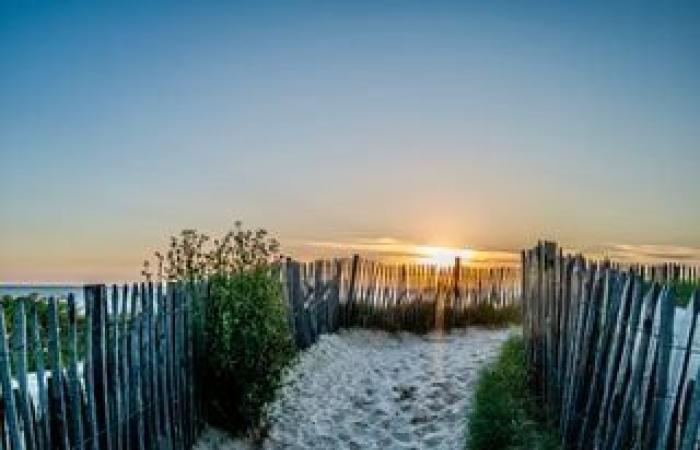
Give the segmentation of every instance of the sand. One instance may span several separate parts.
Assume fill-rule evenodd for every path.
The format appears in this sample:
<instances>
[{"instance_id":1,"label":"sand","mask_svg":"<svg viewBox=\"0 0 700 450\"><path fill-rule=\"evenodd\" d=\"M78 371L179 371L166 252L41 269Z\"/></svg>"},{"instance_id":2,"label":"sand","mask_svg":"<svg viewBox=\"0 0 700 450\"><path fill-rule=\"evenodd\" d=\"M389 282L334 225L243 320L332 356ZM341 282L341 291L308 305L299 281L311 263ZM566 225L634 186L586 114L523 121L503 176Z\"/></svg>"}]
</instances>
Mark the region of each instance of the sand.
<instances>
[{"instance_id":1,"label":"sand","mask_svg":"<svg viewBox=\"0 0 700 450\"><path fill-rule=\"evenodd\" d=\"M270 434L261 446L266 449L464 449L466 435L466 420L479 370L497 354L501 344L513 331L472 328L443 335L433 334L423 337L407 334L391 335L386 333L366 330L347 330L334 335L324 335L317 344L304 353L285 377L285 383L270 408ZM230 439L218 430L208 428L194 449L248 450L256 448L250 441Z\"/></svg>"}]
</instances>

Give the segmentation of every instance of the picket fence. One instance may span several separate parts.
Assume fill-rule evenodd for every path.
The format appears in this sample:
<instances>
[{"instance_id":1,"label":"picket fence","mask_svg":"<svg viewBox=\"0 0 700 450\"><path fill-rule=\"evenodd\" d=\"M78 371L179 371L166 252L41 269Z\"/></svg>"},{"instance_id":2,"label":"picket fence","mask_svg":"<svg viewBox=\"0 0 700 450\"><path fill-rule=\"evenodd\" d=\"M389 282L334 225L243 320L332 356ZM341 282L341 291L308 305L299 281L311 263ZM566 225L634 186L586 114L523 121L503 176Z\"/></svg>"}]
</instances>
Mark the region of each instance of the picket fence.
<instances>
[{"instance_id":1,"label":"picket fence","mask_svg":"<svg viewBox=\"0 0 700 450\"><path fill-rule=\"evenodd\" d=\"M639 266L624 267L606 262L591 262L580 256L564 255L555 243L540 243L536 248L522 253L523 328L529 362L533 368L534 380L550 419L557 421L565 449L617 449L697 450L700 446L700 297L696 292L687 306L677 306L672 284L679 280L692 281L698 271L680 266L647 267Z\"/></svg>"},{"instance_id":2,"label":"picket fence","mask_svg":"<svg viewBox=\"0 0 700 450\"><path fill-rule=\"evenodd\" d=\"M206 284L196 286L172 283L166 285L149 283L120 286L91 285L85 287L84 317L78 313L79 307L72 295L65 300L51 298L47 301L13 300L13 317L6 319L4 309L0 311L0 379L2 390L2 413L0 449L189 449L201 426L201 407L198 394L197 360L201 354L201 340L196 322Z\"/></svg>"},{"instance_id":3,"label":"picket fence","mask_svg":"<svg viewBox=\"0 0 700 450\"><path fill-rule=\"evenodd\" d=\"M376 328L391 331L403 330L420 332L464 326L489 320L489 315L510 314L515 320L519 319L520 269L515 267L481 268L465 266L458 257L452 267L440 267L433 265L409 265L387 264L361 258L357 254L351 258L331 260L319 260L307 263L287 260L282 273L291 312L290 321L299 348L306 348L315 342L319 335L348 327Z\"/></svg>"},{"instance_id":4,"label":"picket fence","mask_svg":"<svg viewBox=\"0 0 700 450\"><path fill-rule=\"evenodd\" d=\"M190 449L202 428L203 418L200 390L205 346L202 323L208 298L207 283L142 283L121 286L91 285L84 287L84 305L79 305L71 294L67 299L17 299L0 308L0 386L2 394L0 417L0 449L66 449L149 450ZM321 334L334 332L343 327L363 327L424 332L480 322L485 315L508 311L515 317L519 312L520 281L518 268L477 269L463 266L458 258L453 267L384 264L355 257L346 259L326 260L305 263L289 260L282 262L280 274L289 308L289 319L297 348L304 349L316 342Z\"/></svg>"}]
</instances>

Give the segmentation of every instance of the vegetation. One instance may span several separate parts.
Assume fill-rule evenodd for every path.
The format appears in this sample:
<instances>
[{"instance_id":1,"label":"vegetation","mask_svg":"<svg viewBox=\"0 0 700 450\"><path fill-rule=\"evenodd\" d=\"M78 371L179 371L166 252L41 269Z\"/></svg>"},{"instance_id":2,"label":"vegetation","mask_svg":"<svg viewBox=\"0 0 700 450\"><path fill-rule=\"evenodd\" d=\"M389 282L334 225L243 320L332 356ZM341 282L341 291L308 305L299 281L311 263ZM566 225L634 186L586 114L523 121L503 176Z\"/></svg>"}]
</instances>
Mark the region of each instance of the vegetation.
<instances>
[{"instance_id":1,"label":"vegetation","mask_svg":"<svg viewBox=\"0 0 700 450\"><path fill-rule=\"evenodd\" d=\"M469 427L468 448L476 450L523 449L531 449L552 450L560 448L560 440L555 428L545 422L544 416L531 389L528 370L526 366L524 344L521 337L511 337L504 345L497 361L482 370L476 392L473 410L469 419Z\"/></svg>"},{"instance_id":2,"label":"vegetation","mask_svg":"<svg viewBox=\"0 0 700 450\"><path fill-rule=\"evenodd\" d=\"M435 302L427 301L418 301L387 307L361 303L354 304L344 311L344 321L350 326L358 326L363 328L378 329L390 332L405 331L421 334L429 333L440 327L445 331L452 329L475 325L487 327L503 327L521 323L521 308L517 305L511 305L500 307L485 303L464 309L453 309L446 306L443 312L442 326L436 316L436 309Z\"/></svg>"},{"instance_id":3,"label":"vegetation","mask_svg":"<svg viewBox=\"0 0 700 450\"><path fill-rule=\"evenodd\" d=\"M164 254L156 253L157 267L156 277L160 280L208 281L210 292L205 311L200 311L207 349L202 364L202 385L207 418L210 423L236 434L246 430L258 435L264 428L264 405L272 399L279 384L283 370L294 357L294 346L288 322L287 306L283 298L278 265L280 245L263 230L244 230L240 222L236 222L233 230L219 239L212 239L194 230L185 230L177 237L171 238L170 248ZM152 267L147 261L144 265L143 275L148 279L153 278Z\"/></svg>"},{"instance_id":4,"label":"vegetation","mask_svg":"<svg viewBox=\"0 0 700 450\"><path fill-rule=\"evenodd\" d=\"M274 238L269 236L265 229L250 230L244 229L240 221L235 221L233 230L229 231L221 238L213 240L208 236L193 229L183 230L179 236L171 236L168 251L155 253L157 273L153 274L153 266L149 260L145 260L142 275L149 281L155 277L159 281L177 281L181 280L192 281L202 280L212 275L225 276L252 269L271 266L279 257L279 242Z\"/></svg>"},{"instance_id":5,"label":"vegetation","mask_svg":"<svg viewBox=\"0 0 700 450\"><path fill-rule=\"evenodd\" d=\"M294 356L294 347L288 323L286 307L282 300L281 286L269 269L255 268L250 270L213 278L205 328L208 342L206 376L204 386L210 423L234 431L257 428L264 418L263 408L266 403L272 400L283 370Z\"/></svg>"},{"instance_id":6,"label":"vegetation","mask_svg":"<svg viewBox=\"0 0 700 450\"><path fill-rule=\"evenodd\" d=\"M455 326L461 327L475 325L490 327L502 327L521 323L521 317L522 313L520 305L516 304L498 307L490 303L481 303L473 307L467 309L456 318L455 322Z\"/></svg>"},{"instance_id":7,"label":"vegetation","mask_svg":"<svg viewBox=\"0 0 700 450\"><path fill-rule=\"evenodd\" d=\"M27 331L27 369L30 373L36 370L36 363L34 343L31 333L32 320L35 309L37 314L38 330L42 344L44 367L48 368L50 363L48 352L48 332L49 300L36 294L21 297L3 296L0 304L4 313L6 332L12 344L11 338L15 327L15 313L18 303L23 302L25 306L25 316ZM68 303L62 298L57 303L61 360L63 367L68 364L70 356L70 345L68 332L69 322ZM76 316L77 351L79 360L85 356L85 316ZM13 373L17 368L16 360L12 366Z\"/></svg>"},{"instance_id":8,"label":"vegetation","mask_svg":"<svg viewBox=\"0 0 700 450\"><path fill-rule=\"evenodd\" d=\"M690 301L692 294L697 291L700 291L700 281L691 282L689 281L684 282L678 281L674 283L673 282L672 286L676 300L676 303L681 306L687 305Z\"/></svg>"},{"instance_id":9,"label":"vegetation","mask_svg":"<svg viewBox=\"0 0 700 450\"><path fill-rule=\"evenodd\" d=\"M48 330L48 322L49 300L36 294L32 294L28 296L14 297L7 295L2 298L2 306L5 313L7 331L11 332L14 322L15 311L19 302L24 302L27 326L29 326L33 309L36 307L38 324L41 330ZM57 306L59 321L59 328L63 330L67 330L69 321L68 312L68 302L60 298L57 302Z\"/></svg>"}]
</instances>

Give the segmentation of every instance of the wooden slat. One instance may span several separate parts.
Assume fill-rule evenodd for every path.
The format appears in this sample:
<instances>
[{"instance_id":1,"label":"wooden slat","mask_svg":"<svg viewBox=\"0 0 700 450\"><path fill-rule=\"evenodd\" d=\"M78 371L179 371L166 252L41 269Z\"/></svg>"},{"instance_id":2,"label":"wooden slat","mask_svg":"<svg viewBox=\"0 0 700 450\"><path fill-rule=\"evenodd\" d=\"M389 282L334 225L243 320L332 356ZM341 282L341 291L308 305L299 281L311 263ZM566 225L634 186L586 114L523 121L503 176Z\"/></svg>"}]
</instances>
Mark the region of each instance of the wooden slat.
<instances>
[{"instance_id":1,"label":"wooden slat","mask_svg":"<svg viewBox=\"0 0 700 450\"><path fill-rule=\"evenodd\" d=\"M153 439L160 449L162 434L161 427L163 410L161 402L161 396L160 379L158 369L158 341L156 312L158 299L162 294L162 283L157 283L154 290L152 286L149 289L149 301L147 307L147 311L149 323L149 336L151 344L149 350L150 354L151 368L152 397L151 401L152 407L154 434Z\"/></svg>"},{"instance_id":2,"label":"wooden slat","mask_svg":"<svg viewBox=\"0 0 700 450\"><path fill-rule=\"evenodd\" d=\"M154 420L151 413L152 397L152 379L151 375L152 369L150 347L151 334L150 325L150 319L148 314L149 296L149 290L152 294L152 286L149 288L150 283L140 283L140 290L140 353L141 396L143 411L142 416L144 432L144 441L147 449L154 449L157 443Z\"/></svg>"},{"instance_id":3,"label":"wooden slat","mask_svg":"<svg viewBox=\"0 0 700 450\"><path fill-rule=\"evenodd\" d=\"M167 301L165 305L165 316L166 322L165 326L166 370L167 396L166 398L169 411L170 423L170 437L169 435L170 448L176 448L177 430L175 404L175 382L174 377L175 367L174 345L173 314L176 292L176 283L172 282L168 284L168 292Z\"/></svg>"},{"instance_id":4,"label":"wooden slat","mask_svg":"<svg viewBox=\"0 0 700 450\"><path fill-rule=\"evenodd\" d=\"M36 409L38 422L37 427L36 439L37 445L44 449L53 449L51 438L51 429L49 417L49 403L44 358L44 349L38 311L39 306L37 302L32 302L30 314L30 328L37 378L38 400L39 404Z\"/></svg>"},{"instance_id":5,"label":"wooden slat","mask_svg":"<svg viewBox=\"0 0 700 450\"><path fill-rule=\"evenodd\" d=\"M698 447L700 439L700 364L696 364L697 368L692 384L694 386L689 396L689 409L685 426L682 435L681 450L692 450ZM694 346L696 349L700 349L700 333L696 333L696 336L699 336Z\"/></svg>"},{"instance_id":6,"label":"wooden slat","mask_svg":"<svg viewBox=\"0 0 700 450\"><path fill-rule=\"evenodd\" d=\"M92 287L94 291L93 297L92 320L91 326L92 330L93 375L95 403L95 410L97 419L99 436L98 437L100 449L107 450L112 450L112 441L110 437L111 423L107 373L108 369L107 364L108 360L107 349L106 314L107 310L106 287L102 285L96 285Z\"/></svg>"},{"instance_id":7,"label":"wooden slat","mask_svg":"<svg viewBox=\"0 0 700 450\"><path fill-rule=\"evenodd\" d=\"M15 398L12 387L11 358L6 328L4 308L0 308L0 383L2 387L2 397L4 409L5 422L7 425L7 431L12 449L24 449L24 443L21 436Z\"/></svg>"},{"instance_id":8,"label":"wooden slat","mask_svg":"<svg viewBox=\"0 0 700 450\"><path fill-rule=\"evenodd\" d=\"M131 298L130 317L129 338L128 342L129 352L129 394L130 416L130 446L132 449L145 450L145 445L141 376L140 340L141 322L142 318L139 308L139 289L137 283L132 286Z\"/></svg>"},{"instance_id":9,"label":"wooden slat","mask_svg":"<svg viewBox=\"0 0 700 450\"><path fill-rule=\"evenodd\" d=\"M121 450L122 446L121 437L119 431L119 422L121 414L121 400L119 362L119 324L118 320L119 308L119 289L116 284L111 287L111 297L109 302L105 302L105 311L107 358L106 368L107 380L107 388L110 419L111 425L109 429L110 444L114 450Z\"/></svg>"},{"instance_id":10,"label":"wooden slat","mask_svg":"<svg viewBox=\"0 0 700 450\"><path fill-rule=\"evenodd\" d=\"M131 410L129 390L130 385L129 370L129 362L130 358L128 345L129 339L129 310L128 306L129 292L129 286L125 283L122 287L121 300L121 307L120 314L118 318L119 328L119 373L121 385L120 388L120 397L122 401L119 419L119 426L122 444L123 448L127 450L131 448L129 429L129 419Z\"/></svg>"},{"instance_id":11,"label":"wooden slat","mask_svg":"<svg viewBox=\"0 0 700 450\"><path fill-rule=\"evenodd\" d=\"M654 370L653 398L651 408L650 421L646 422L648 428L645 438L647 445L653 445L657 448L664 448L668 435L662 431L666 417L671 415L671 409L675 399L675 392L671 389L670 382L671 357L674 345L674 321L675 315L674 298L669 292L666 296L661 298L659 308L660 321L658 331L658 347Z\"/></svg>"},{"instance_id":12,"label":"wooden slat","mask_svg":"<svg viewBox=\"0 0 700 450\"><path fill-rule=\"evenodd\" d=\"M48 344L49 358L51 369L51 376L49 384L50 404L54 409L51 414L54 426L51 427L54 432L52 440L56 447L65 449L69 448L66 431L68 428L67 423L63 376L61 361L58 302L56 297L49 297L48 322Z\"/></svg>"},{"instance_id":13,"label":"wooden slat","mask_svg":"<svg viewBox=\"0 0 700 450\"><path fill-rule=\"evenodd\" d=\"M170 316L172 325L172 357L172 387L171 391L172 401L174 431L173 436L174 448L178 449L182 448L183 441L181 415L181 405L180 374L181 360L180 335L181 329L179 325L180 311L180 305L182 297L182 291L181 286L178 282L174 287L172 307Z\"/></svg>"},{"instance_id":14,"label":"wooden slat","mask_svg":"<svg viewBox=\"0 0 700 450\"><path fill-rule=\"evenodd\" d=\"M607 354L607 370L604 376L602 391L602 399L599 408L595 434L593 440L598 447L603 438L612 399L613 389L616 382L621 361L620 361L626 334L626 327L630 313L635 285L634 275L628 273L625 278L624 287L620 295L619 307L617 317L613 317L614 330L611 340L611 344Z\"/></svg>"},{"instance_id":15,"label":"wooden slat","mask_svg":"<svg viewBox=\"0 0 700 450\"><path fill-rule=\"evenodd\" d=\"M668 398L662 407L658 441L657 446L664 442L675 444L676 436L674 424L678 423L680 416L683 381L687 374L692 345L691 339L693 334L695 323L694 319L695 315L693 300L686 308L675 307L673 322L673 336L668 371Z\"/></svg>"},{"instance_id":16,"label":"wooden slat","mask_svg":"<svg viewBox=\"0 0 700 450\"><path fill-rule=\"evenodd\" d=\"M78 362L80 357L78 351L77 313L74 295L71 293L68 298L68 343L69 347L68 358L68 369L69 401L71 413L70 418L72 433L72 448L81 450L84 448L83 419L82 388L78 373Z\"/></svg>"},{"instance_id":17,"label":"wooden slat","mask_svg":"<svg viewBox=\"0 0 700 450\"><path fill-rule=\"evenodd\" d=\"M161 396L161 409L163 412L161 446L167 448L171 448L171 435L172 437L170 415L171 409L169 408L168 401L167 364L167 341L166 337L167 333L166 300L167 292L159 296L158 301L158 331L159 337L158 360L158 368L160 380Z\"/></svg>"},{"instance_id":18,"label":"wooden slat","mask_svg":"<svg viewBox=\"0 0 700 450\"><path fill-rule=\"evenodd\" d=\"M97 418L97 411L95 393L95 368L93 347L94 343L93 336L94 332L93 321L94 323L95 295L97 295L96 286L85 286L84 291L86 318L86 332L85 336L86 356L84 371L86 398L86 433L87 443L86 447L95 450L99 449L99 426Z\"/></svg>"},{"instance_id":19,"label":"wooden slat","mask_svg":"<svg viewBox=\"0 0 700 450\"><path fill-rule=\"evenodd\" d=\"M31 407L27 384L27 331L25 305L25 299L15 300L15 311L12 335L14 360L19 388L19 394L17 400L17 405L22 422L22 426L26 448L31 449L36 447L34 435L34 421L32 416Z\"/></svg>"}]
</instances>

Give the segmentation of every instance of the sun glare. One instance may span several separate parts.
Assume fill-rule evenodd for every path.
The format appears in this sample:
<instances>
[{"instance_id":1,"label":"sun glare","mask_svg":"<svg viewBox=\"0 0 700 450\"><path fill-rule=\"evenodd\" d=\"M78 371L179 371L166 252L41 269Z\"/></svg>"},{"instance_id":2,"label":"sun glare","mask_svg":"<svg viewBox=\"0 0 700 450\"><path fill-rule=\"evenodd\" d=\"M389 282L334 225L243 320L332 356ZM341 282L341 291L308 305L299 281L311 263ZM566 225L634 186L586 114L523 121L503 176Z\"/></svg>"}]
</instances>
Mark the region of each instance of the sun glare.
<instances>
[{"instance_id":1,"label":"sun glare","mask_svg":"<svg viewBox=\"0 0 700 450\"><path fill-rule=\"evenodd\" d=\"M420 262L440 266L450 266L454 264L456 258L460 258L461 262L468 262L471 258L474 251L468 248L455 248L432 246L420 246L417 248L420 255Z\"/></svg>"}]
</instances>

